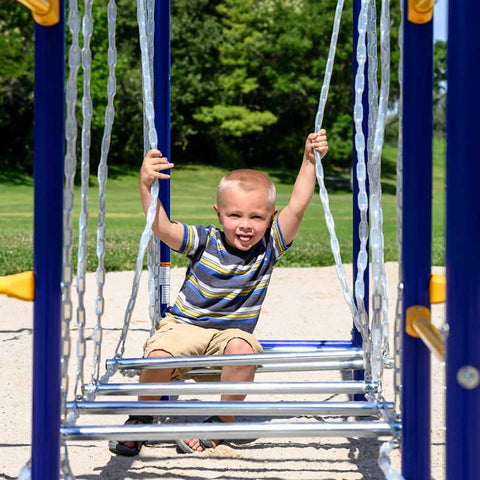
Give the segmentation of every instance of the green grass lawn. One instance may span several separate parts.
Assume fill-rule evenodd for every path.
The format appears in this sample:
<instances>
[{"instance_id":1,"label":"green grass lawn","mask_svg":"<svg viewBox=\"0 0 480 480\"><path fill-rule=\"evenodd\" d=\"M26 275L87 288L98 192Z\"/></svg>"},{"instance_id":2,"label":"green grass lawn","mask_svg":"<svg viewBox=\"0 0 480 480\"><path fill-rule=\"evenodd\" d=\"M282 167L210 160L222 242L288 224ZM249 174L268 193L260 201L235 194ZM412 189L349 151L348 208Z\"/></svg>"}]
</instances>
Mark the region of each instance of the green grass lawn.
<instances>
[{"instance_id":1,"label":"green grass lawn","mask_svg":"<svg viewBox=\"0 0 480 480\"><path fill-rule=\"evenodd\" d=\"M145 224L137 188L137 175L131 174L115 175L107 182L107 237L105 263L107 271L133 270L138 250L138 243ZM14 182L10 180L0 181L0 276L32 269L33 219L33 181L28 178L21 178ZM218 223L212 207L215 200L216 185L226 170L202 165L177 165L172 173L171 190L171 217L186 223L201 224ZM291 249L280 261L279 266L326 266L334 263L330 248L330 241L319 196L316 194L306 214L300 230ZM396 148L386 145L384 151L383 178L383 202L385 253L386 262L397 260L395 176ZM432 263L440 266L444 261L444 206L445 196L444 173L444 140L436 139L434 143L434 157L433 216L432 227L433 237ZM347 191L330 191L330 205L335 221L337 236L340 243L343 262L352 263L352 193ZM93 272L96 268L96 218L98 207L98 190L96 178L92 177L89 198L89 236L87 269ZM277 203L279 210L287 203L292 185L283 179L290 177L283 172L265 170L275 182L277 187ZM172 266L187 265L182 256L172 253ZM78 219L79 189L77 187L74 225L78 229ZM76 265L76 251L72 262Z\"/></svg>"}]
</instances>

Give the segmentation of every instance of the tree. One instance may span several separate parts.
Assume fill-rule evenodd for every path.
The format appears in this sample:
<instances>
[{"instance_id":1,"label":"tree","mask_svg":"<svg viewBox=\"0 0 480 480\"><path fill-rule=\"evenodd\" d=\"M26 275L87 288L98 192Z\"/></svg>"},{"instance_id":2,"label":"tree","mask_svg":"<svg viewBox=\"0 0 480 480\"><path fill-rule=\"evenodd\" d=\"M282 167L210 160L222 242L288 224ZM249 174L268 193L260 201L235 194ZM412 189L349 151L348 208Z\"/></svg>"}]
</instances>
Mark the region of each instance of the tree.
<instances>
[{"instance_id":1,"label":"tree","mask_svg":"<svg viewBox=\"0 0 480 480\"><path fill-rule=\"evenodd\" d=\"M209 125L209 135L216 140L218 154L228 159L229 165L256 164L296 167L303 148L303 137L312 130L327 59L336 5L336 0L317 1L313 0L223 0L217 7L222 27L221 41L218 46L218 88L213 98L204 104L194 118ZM351 163L352 141L352 28L352 2L347 1L344 8L328 102L323 123L329 129L330 149L329 162L345 167ZM396 31L392 30L392 71L393 99L398 90L396 86L395 64L398 54ZM398 22L400 12L398 6L392 10L392 22Z\"/></svg>"},{"instance_id":2,"label":"tree","mask_svg":"<svg viewBox=\"0 0 480 480\"><path fill-rule=\"evenodd\" d=\"M446 103L446 98L447 80L446 76L447 72L447 43L442 41L437 41L434 45L434 77L433 81L434 89L433 93L434 97L434 132L443 136L445 127Z\"/></svg>"},{"instance_id":3,"label":"tree","mask_svg":"<svg viewBox=\"0 0 480 480\"><path fill-rule=\"evenodd\" d=\"M0 137L5 140L0 143L0 172L5 173L9 170L13 169L17 171L31 171L33 164L33 151L31 147L33 139L33 87L34 83L33 58L34 30L30 12L23 6L16 2L7 2L0 10L0 73Z\"/></svg>"},{"instance_id":4,"label":"tree","mask_svg":"<svg viewBox=\"0 0 480 480\"><path fill-rule=\"evenodd\" d=\"M297 168L306 134L314 128L314 121L330 43L337 0L192 0L172 0L171 9L171 117L172 157L176 160L223 164L228 167L260 165ZM0 147L0 166L5 169L20 165L24 170L32 172L33 94L33 21L28 10L12 0L6 0L0 10L0 24L5 34L0 39L0 133L11 140ZM115 121L109 158L110 165L138 166L143 148L142 105L140 55L135 1L117 0L118 11L116 33L118 60L116 71ZM352 0L346 0L324 122L329 132L330 145L329 164L344 167L350 164L352 148ZM92 123L92 169L99 157L106 101L107 61L107 22L104 2L96 2L93 9L94 29L92 40L92 97L94 112ZM395 75L398 53L396 27L400 17L399 6L392 7L392 83L389 99L394 103L398 90ZM82 70L79 74L79 98L81 94Z\"/></svg>"}]
</instances>

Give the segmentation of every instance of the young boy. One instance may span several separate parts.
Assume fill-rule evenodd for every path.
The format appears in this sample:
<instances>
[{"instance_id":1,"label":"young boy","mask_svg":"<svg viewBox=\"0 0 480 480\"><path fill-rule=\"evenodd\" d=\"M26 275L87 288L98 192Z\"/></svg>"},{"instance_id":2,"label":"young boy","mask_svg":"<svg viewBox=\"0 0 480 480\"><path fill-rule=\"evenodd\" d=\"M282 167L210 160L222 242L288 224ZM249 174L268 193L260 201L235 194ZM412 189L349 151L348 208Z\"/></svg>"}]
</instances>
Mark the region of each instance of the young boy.
<instances>
[{"instance_id":1,"label":"young boy","mask_svg":"<svg viewBox=\"0 0 480 480\"><path fill-rule=\"evenodd\" d=\"M302 163L288 204L276 218L275 186L267 176L257 171L246 169L231 171L218 184L216 203L213 207L223 231L213 226L189 226L169 220L160 201L152 228L153 232L172 249L187 256L191 262L187 270L185 280L174 304L168 310L157 331L145 344L144 356L149 358L224 354L226 355L260 353L263 349L253 334L274 266L293 241L314 192L316 182L314 149L323 157L328 151L326 132L308 134ZM170 178L163 171L175 167L157 150L151 150L145 157L140 171L139 187L143 208L146 214L151 201L151 187L154 181ZM221 382L252 382L256 366L223 366ZM183 375L185 369L145 369L140 376L140 382L168 382ZM176 442L182 452L194 452L217 446L222 440L190 439ZM137 455L143 442L115 442L110 448L112 452L123 455ZM152 423L153 416L130 416L126 423ZM242 401L246 395L222 395L222 401ZM233 416L211 417L205 421L234 422ZM140 397L140 400L156 401L159 397Z\"/></svg>"}]
</instances>

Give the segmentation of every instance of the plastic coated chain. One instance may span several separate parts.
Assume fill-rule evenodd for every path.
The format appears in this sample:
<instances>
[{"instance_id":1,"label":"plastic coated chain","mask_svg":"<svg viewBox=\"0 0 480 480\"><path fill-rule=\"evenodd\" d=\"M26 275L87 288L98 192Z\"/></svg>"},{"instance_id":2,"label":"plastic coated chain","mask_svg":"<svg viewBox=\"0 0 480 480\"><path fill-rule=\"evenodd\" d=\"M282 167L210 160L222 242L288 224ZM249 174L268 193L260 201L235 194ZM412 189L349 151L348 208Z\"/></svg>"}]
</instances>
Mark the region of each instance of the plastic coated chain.
<instances>
[{"instance_id":1,"label":"plastic coated chain","mask_svg":"<svg viewBox=\"0 0 480 480\"><path fill-rule=\"evenodd\" d=\"M154 6L154 2L146 2L139 0L137 4L137 13L139 28L142 65L143 92L144 98L144 116L146 123L146 134L148 141L149 149L153 149L157 148L157 133L155 129L153 99L153 87L151 58L153 58L149 53L150 44L148 39L153 36L153 32L149 31L148 27L152 28L153 22L147 22L147 8L150 16L154 16L151 10ZM156 213L156 206L159 190L159 185L157 180L152 186L151 191L151 202L147 214L146 224L141 237L130 298L128 302L125 314L123 327L121 333L115 352L115 358L121 358L124 352L126 338L130 323L138 292L140 278L143 267L143 259L149 243L152 233L151 229ZM116 368L114 364L102 377L101 382L106 382L115 371ZM138 373L132 370L130 374L135 375Z\"/></svg>"},{"instance_id":2,"label":"plastic coated chain","mask_svg":"<svg viewBox=\"0 0 480 480\"><path fill-rule=\"evenodd\" d=\"M107 161L111 140L111 133L115 115L114 104L114 98L116 91L116 84L115 69L117 61L117 51L115 41L117 9L116 4L114 0L110 0L107 7L108 29L108 48L107 59L109 67L109 73L107 83L107 92L108 98L105 113L105 124L101 149L101 156L98 168L97 175L99 186L99 203L97 233L97 253L98 263L96 273L97 293L95 307L97 319L97 323L93 333L94 353L92 372L92 383L97 383L99 375L99 369L101 354L101 348L103 336L102 322L102 318L104 311L104 302L103 289L105 281L105 269L104 264L106 232L106 185L108 173Z\"/></svg>"}]
</instances>

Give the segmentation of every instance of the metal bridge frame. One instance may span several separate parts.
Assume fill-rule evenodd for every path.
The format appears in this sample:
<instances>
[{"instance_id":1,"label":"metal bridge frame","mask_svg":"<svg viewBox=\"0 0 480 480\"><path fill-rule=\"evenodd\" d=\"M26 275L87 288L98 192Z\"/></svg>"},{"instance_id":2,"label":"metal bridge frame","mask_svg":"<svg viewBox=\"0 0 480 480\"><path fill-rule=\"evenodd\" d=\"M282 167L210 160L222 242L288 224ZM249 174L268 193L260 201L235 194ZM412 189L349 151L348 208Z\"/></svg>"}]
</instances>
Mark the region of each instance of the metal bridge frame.
<instances>
[{"instance_id":1,"label":"metal bridge frame","mask_svg":"<svg viewBox=\"0 0 480 480\"><path fill-rule=\"evenodd\" d=\"M480 470L480 347L480 256L478 250L480 231L480 188L476 185L480 178L477 139L479 134L480 90L477 84L480 77L480 37L477 26L480 15L480 3L449 0L449 40L447 122L447 195L446 220L447 318L450 328L447 344L447 479L476 479ZM65 35L64 0L60 0L60 22L53 26L35 25L35 146L34 268L36 280L34 314L32 453L32 476L34 480L59 478L60 380L62 234L64 135L64 67ZM433 29L431 21L419 26L404 18L403 92L404 96L403 147L404 158L403 177L403 282L405 287L404 308L413 305L429 305L428 287L431 265L431 218ZM430 353L420 341L403 335L403 436L402 474L408 479L430 479ZM162 58L159 62L156 54L156 80L163 82L157 91L166 92L162 99L156 96L156 105L160 150L170 157L169 120L169 50L165 49L169 20L169 1L158 1L157 24L162 26L155 30L165 37L156 39L163 47L156 50ZM44 455L44 444L49 445L49 455ZM357 11L360 0L354 0ZM409 0L404 0L406 13Z\"/></svg>"}]
</instances>

